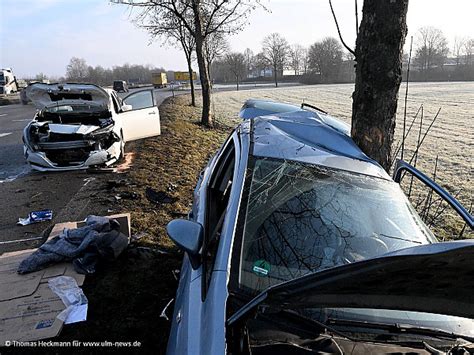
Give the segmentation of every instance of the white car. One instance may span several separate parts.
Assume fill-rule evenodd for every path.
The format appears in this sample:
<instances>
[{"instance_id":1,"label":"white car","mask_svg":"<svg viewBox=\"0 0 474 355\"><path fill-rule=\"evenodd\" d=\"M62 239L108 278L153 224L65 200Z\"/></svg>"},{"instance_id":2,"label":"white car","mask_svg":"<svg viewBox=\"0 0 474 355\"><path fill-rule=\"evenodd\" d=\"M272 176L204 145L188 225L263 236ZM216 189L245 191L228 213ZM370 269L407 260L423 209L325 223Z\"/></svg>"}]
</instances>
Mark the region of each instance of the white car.
<instances>
[{"instance_id":1,"label":"white car","mask_svg":"<svg viewBox=\"0 0 474 355\"><path fill-rule=\"evenodd\" d=\"M25 128L23 133L24 153L27 161L33 169L42 171L74 170L87 168L93 166L109 166L120 159L124 151L124 144L129 141L159 135L160 131L160 121L159 112L155 102L152 90L145 90L134 92L123 99L119 98L115 91L90 84L50 84L36 83L28 87L26 93L28 97L38 109L33 119Z\"/></svg>"}]
</instances>

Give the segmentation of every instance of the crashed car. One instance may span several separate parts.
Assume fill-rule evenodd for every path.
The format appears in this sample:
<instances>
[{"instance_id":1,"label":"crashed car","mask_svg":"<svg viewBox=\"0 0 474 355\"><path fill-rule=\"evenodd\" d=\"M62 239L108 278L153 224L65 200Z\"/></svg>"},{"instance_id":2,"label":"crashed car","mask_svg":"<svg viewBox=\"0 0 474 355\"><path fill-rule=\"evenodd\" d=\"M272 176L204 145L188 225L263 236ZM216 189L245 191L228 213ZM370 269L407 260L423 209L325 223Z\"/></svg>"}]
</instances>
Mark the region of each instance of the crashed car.
<instances>
[{"instance_id":1,"label":"crashed car","mask_svg":"<svg viewBox=\"0 0 474 355\"><path fill-rule=\"evenodd\" d=\"M24 153L27 162L33 169L41 171L75 170L96 166L108 166L116 162L123 156L125 143L131 141L160 134L160 121L159 112L155 102L152 90L144 90L135 92L127 96L122 100L115 91L90 84L50 84L36 83L26 87L26 95L38 109L33 119L25 128L23 133Z\"/></svg>"},{"instance_id":2,"label":"crashed car","mask_svg":"<svg viewBox=\"0 0 474 355\"><path fill-rule=\"evenodd\" d=\"M474 240L440 243L419 217L398 184L401 172L409 171L444 197L465 220L469 228L473 227L473 217L440 187L410 165L402 162L396 167L395 182L379 164L366 156L350 138L348 125L313 107L283 106L265 101L254 100L245 104L241 112L242 122L233 132L202 172L194 192L194 203L187 219L172 220L167 227L168 236L185 252L175 302L167 354L416 354L472 353L474 346L474 277Z\"/></svg>"}]
</instances>

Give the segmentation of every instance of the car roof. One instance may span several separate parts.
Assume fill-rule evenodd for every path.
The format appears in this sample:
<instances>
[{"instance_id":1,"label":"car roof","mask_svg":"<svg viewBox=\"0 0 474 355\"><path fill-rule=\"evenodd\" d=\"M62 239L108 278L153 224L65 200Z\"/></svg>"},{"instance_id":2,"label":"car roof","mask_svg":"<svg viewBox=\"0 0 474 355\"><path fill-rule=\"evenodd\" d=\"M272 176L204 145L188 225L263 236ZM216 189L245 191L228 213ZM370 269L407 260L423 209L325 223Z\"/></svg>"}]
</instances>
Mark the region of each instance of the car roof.
<instances>
[{"instance_id":1,"label":"car roof","mask_svg":"<svg viewBox=\"0 0 474 355\"><path fill-rule=\"evenodd\" d=\"M244 121L241 125L243 130L250 133L251 145L250 155L255 156L297 161L319 165L387 179L392 179L377 162L365 155L349 136L329 124L316 113L311 111L300 110L291 112L282 112L264 116L254 117Z\"/></svg>"}]
</instances>

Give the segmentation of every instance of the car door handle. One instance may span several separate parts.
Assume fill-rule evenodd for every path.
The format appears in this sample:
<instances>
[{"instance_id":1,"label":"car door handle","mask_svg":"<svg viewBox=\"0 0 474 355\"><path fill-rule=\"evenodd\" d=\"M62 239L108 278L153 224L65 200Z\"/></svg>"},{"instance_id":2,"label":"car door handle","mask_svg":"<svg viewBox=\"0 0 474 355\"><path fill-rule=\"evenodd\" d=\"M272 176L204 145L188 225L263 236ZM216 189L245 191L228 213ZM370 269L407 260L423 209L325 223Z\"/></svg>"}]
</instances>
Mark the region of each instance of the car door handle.
<instances>
[{"instance_id":1,"label":"car door handle","mask_svg":"<svg viewBox=\"0 0 474 355\"><path fill-rule=\"evenodd\" d=\"M150 114L148 115L154 115L157 113L153 111L148 113Z\"/></svg>"}]
</instances>

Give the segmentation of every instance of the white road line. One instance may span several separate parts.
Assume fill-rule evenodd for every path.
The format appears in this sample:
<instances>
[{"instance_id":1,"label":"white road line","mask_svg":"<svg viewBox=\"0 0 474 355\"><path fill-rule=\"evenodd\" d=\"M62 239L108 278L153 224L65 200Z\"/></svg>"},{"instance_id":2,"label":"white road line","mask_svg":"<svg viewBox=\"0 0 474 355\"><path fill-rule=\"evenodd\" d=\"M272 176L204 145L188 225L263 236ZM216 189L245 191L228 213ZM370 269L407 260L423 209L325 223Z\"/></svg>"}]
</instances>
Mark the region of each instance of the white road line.
<instances>
[{"instance_id":1,"label":"white road line","mask_svg":"<svg viewBox=\"0 0 474 355\"><path fill-rule=\"evenodd\" d=\"M16 120L12 120L12 122L18 122L31 121L31 119L20 119Z\"/></svg>"},{"instance_id":2,"label":"white road line","mask_svg":"<svg viewBox=\"0 0 474 355\"><path fill-rule=\"evenodd\" d=\"M5 114L0 114L0 117L6 116L8 114L3 113Z\"/></svg>"},{"instance_id":3,"label":"white road line","mask_svg":"<svg viewBox=\"0 0 474 355\"><path fill-rule=\"evenodd\" d=\"M10 133L0 133L0 138L7 136L12 134L12 132L8 132Z\"/></svg>"}]
</instances>

